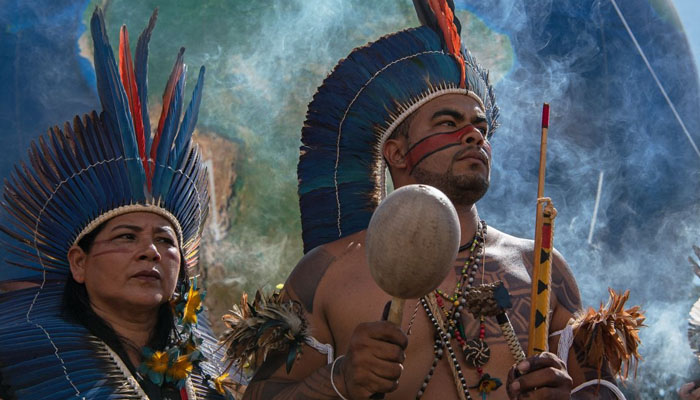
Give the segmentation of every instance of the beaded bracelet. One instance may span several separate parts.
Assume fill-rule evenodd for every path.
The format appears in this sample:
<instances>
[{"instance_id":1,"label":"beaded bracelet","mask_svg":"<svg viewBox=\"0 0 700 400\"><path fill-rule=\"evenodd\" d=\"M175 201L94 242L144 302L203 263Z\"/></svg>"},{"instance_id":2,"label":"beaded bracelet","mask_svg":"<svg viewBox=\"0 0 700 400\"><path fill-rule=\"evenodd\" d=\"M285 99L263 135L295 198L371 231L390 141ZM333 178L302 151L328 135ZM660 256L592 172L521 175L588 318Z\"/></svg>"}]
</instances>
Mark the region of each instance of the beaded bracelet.
<instances>
[{"instance_id":1,"label":"beaded bracelet","mask_svg":"<svg viewBox=\"0 0 700 400\"><path fill-rule=\"evenodd\" d=\"M341 355L336 358L335 359L332 364L330 374L330 382L332 387L337 395L343 400L348 400L347 398L342 395L335 385L333 377L334 377L334 369L336 364L339 360L345 356L346 355Z\"/></svg>"}]
</instances>

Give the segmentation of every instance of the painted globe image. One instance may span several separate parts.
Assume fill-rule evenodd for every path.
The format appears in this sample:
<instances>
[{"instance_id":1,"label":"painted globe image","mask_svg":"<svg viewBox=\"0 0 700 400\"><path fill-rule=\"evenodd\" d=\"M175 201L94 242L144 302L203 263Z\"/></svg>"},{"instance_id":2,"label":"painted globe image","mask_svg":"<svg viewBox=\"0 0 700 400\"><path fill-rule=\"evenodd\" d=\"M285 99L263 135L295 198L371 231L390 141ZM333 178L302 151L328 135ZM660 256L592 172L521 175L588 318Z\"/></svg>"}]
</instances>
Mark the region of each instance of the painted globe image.
<instances>
[{"instance_id":1,"label":"painted globe image","mask_svg":"<svg viewBox=\"0 0 700 400\"><path fill-rule=\"evenodd\" d=\"M583 305L596 307L607 298L607 288L632 290L630 301L646 309L648 327L642 333L644 363L640 364L638 381L630 381L625 390L633 398L671 398L695 363L685 336L687 312L700 291L686 260L693 245L700 242L700 100L697 69L682 25L671 0L615 1L583 0L454 0L462 26L462 40L479 61L490 69L501 113L501 125L492 137L493 163L489 192L477 205L481 217L500 230L519 237L533 238L538 175L541 107L546 101L551 107L545 193L558 208L554 245L565 256L579 285ZM207 276L211 315L221 315L245 292L282 283L302 254L296 168L306 107L333 66L351 50L381 36L419 24L411 1L335 0L313 1L129 1L9 0L0 9L0 77L0 144L6 153L0 160L0 177L9 178L13 165L24 159L29 143L54 125L99 108L87 27L94 6L104 7L110 37L117 38L120 24L128 24L133 42L155 8L159 9L159 21L150 46L150 102L157 110L179 44L185 47L189 93L201 64L208 70L196 136L209 166L213 205L205 235L200 273ZM1 279L22 279L21 270L0 270Z\"/></svg>"}]
</instances>

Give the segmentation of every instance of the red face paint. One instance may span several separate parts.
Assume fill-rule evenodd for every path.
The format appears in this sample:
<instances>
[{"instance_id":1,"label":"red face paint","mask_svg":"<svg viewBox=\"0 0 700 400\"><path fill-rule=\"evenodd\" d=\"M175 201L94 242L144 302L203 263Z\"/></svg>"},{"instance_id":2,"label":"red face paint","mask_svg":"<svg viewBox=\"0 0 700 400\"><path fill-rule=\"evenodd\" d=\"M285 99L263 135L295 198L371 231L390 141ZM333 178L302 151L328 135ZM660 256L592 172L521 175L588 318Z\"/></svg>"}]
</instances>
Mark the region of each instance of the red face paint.
<instances>
[{"instance_id":1,"label":"red face paint","mask_svg":"<svg viewBox=\"0 0 700 400\"><path fill-rule=\"evenodd\" d=\"M477 129L474 125L469 124L458 130L452 132L438 133L428 136L422 139L410 147L406 155L406 160L408 164L409 173L411 173L416 166L426 158L434 153L453 146L460 146L463 136L469 134ZM490 155L490 145L487 144L488 148L487 151Z\"/></svg>"},{"instance_id":2,"label":"red face paint","mask_svg":"<svg viewBox=\"0 0 700 400\"><path fill-rule=\"evenodd\" d=\"M93 241L92 249L90 253L92 257L95 257L112 254L125 254L132 253L143 247L143 244L136 241L131 241L117 240L113 239L97 240ZM156 251L161 252L161 248Z\"/></svg>"},{"instance_id":3,"label":"red face paint","mask_svg":"<svg viewBox=\"0 0 700 400\"><path fill-rule=\"evenodd\" d=\"M105 255L110 254L120 253L123 254L132 252L133 250L126 248L121 247L121 248L112 249L108 250L104 250L99 252L96 252L92 253L92 257L96 257Z\"/></svg>"},{"instance_id":4,"label":"red face paint","mask_svg":"<svg viewBox=\"0 0 700 400\"><path fill-rule=\"evenodd\" d=\"M91 254L92 257L96 257L109 254L118 253L128 253L133 252L133 246L125 245L118 245L117 247L113 247L101 250L96 250L95 247L106 244L111 244L112 240L106 240L94 241L92 246L95 251L92 251Z\"/></svg>"}]
</instances>

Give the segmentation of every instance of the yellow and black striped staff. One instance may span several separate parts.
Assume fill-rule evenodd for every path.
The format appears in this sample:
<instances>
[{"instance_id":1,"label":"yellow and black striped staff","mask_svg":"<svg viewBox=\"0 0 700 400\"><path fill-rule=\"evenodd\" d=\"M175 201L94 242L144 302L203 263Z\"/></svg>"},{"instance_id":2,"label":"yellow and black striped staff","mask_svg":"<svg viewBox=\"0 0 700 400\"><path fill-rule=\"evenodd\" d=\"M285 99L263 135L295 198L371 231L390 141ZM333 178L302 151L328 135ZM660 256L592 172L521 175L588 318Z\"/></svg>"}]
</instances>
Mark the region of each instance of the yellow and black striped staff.
<instances>
[{"instance_id":1,"label":"yellow and black striped staff","mask_svg":"<svg viewBox=\"0 0 700 400\"><path fill-rule=\"evenodd\" d=\"M551 284L551 252L553 248L553 231L556 212L551 199L544 197L544 189L546 165L546 154L549 113L549 104L544 103L542 114L542 127L538 189L533 271L532 276L531 309L528 342L528 357L548 350L548 341L550 296Z\"/></svg>"}]
</instances>

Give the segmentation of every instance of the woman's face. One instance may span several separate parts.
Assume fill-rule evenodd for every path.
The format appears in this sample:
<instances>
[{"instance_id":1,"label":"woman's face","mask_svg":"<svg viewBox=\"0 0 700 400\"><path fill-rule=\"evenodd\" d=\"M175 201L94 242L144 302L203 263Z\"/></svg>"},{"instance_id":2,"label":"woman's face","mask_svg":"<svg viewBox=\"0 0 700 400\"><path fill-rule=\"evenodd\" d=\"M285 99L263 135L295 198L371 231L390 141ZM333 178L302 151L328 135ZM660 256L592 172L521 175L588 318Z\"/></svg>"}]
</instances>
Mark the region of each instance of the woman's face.
<instances>
[{"instance_id":1,"label":"woman's face","mask_svg":"<svg viewBox=\"0 0 700 400\"><path fill-rule=\"evenodd\" d=\"M164 217L148 212L134 212L115 217L107 222L102 230L97 234L90 250L87 254L77 246L72 247L68 255L74 279L79 283L85 283L92 306L104 310L115 309L120 310L149 311L168 301L174 292L180 267L181 258L176 231Z\"/></svg>"}]
</instances>

